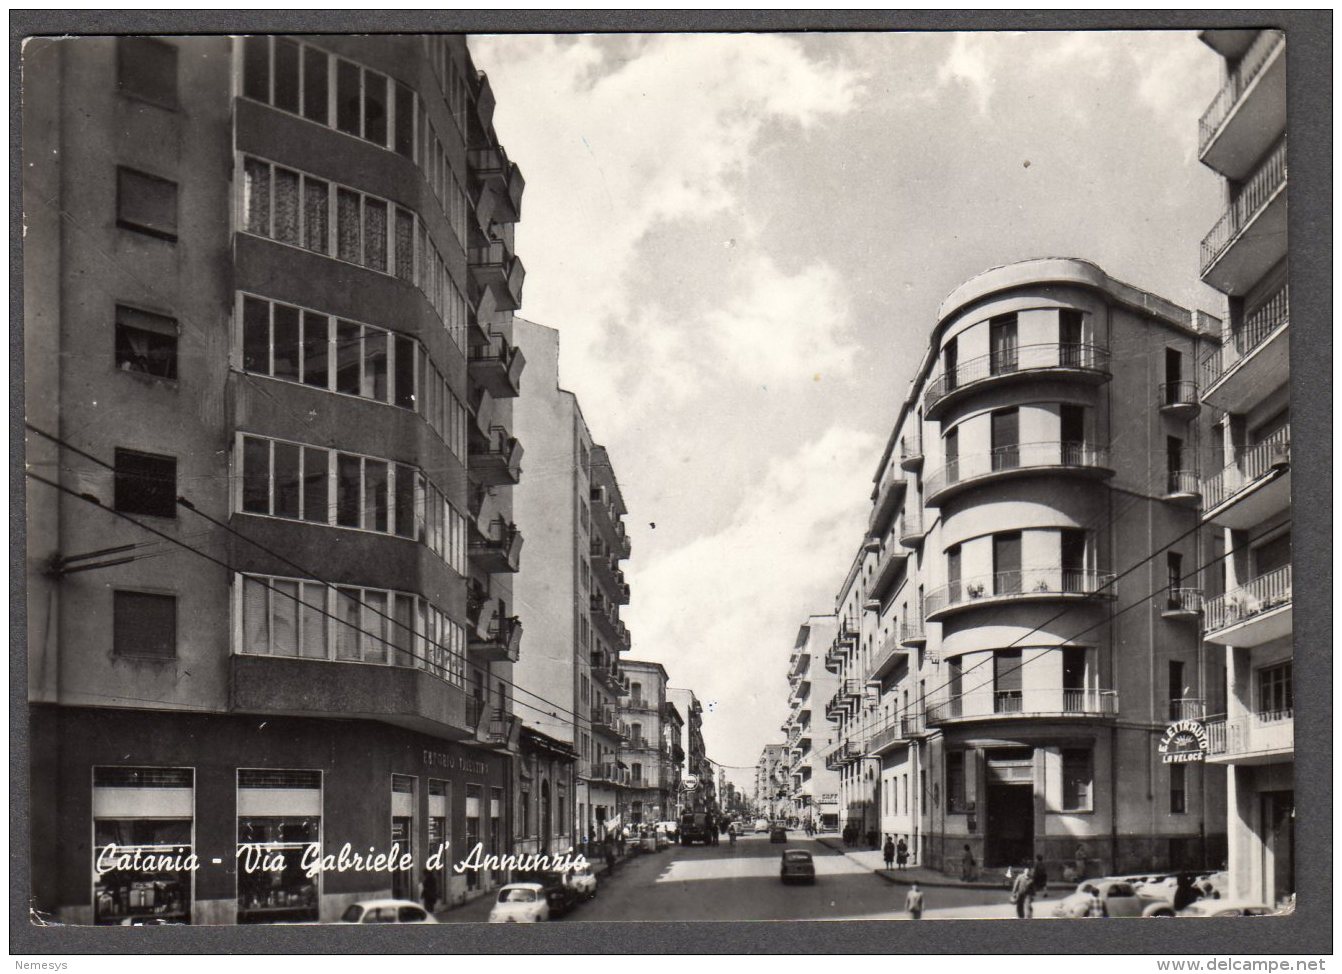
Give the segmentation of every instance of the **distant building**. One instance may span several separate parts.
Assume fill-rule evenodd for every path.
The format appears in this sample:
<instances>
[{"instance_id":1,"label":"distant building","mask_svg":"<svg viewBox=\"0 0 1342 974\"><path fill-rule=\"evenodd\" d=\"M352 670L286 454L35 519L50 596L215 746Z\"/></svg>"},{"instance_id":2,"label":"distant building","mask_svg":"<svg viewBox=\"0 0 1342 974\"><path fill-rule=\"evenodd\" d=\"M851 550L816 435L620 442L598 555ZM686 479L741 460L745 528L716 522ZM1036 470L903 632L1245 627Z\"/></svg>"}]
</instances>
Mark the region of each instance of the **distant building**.
<instances>
[{"instance_id":1,"label":"distant building","mask_svg":"<svg viewBox=\"0 0 1342 974\"><path fill-rule=\"evenodd\" d=\"M783 726L788 751L784 757L791 818L819 829L837 830L839 821L839 775L824 757L831 743L832 729L820 710L832 697L837 686L837 677L825 668L825 658L832 646L836 632L836 617L832 615L811 615L800 627L789 662L790 712Z\"/></svg>"},{"instance_id":2,"label":"distant building","mask_svg":"<svg viewBox=\"0 0 1342 974\"><path fill-rule=\"evenodd\" d=\"M628 736L620 751L621 759L631 771L628 792L629 816L631 823L642 824L666 820L676 813L675 805L681 782L679 768L673 759L673 736L677 734L678 713L667 699L667 674L661 664L625 658L620 665L630 688L620 704L620 716L628 730Z\"/></svg>"}]
</instances>

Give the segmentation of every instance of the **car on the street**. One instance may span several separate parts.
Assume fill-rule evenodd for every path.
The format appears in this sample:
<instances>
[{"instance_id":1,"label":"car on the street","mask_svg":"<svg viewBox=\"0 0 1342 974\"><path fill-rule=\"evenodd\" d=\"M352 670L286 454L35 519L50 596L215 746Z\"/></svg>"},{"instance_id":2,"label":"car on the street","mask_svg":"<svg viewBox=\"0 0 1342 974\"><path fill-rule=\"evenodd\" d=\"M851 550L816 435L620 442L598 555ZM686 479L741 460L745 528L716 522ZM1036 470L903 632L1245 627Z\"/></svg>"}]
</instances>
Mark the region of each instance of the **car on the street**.
<instances>
[{"instance_id":1,"label":"car on the street","mask_svg":"<svg viewBox=\"0 0 1342 974\"><path fill-rule=\"evenodd\" d=\"M548 921L551 916L549 905L544 888L540 883L530 882L509 883L499 890L489 916L489 922L496 923L535 922Z\"/></svg>"},{"instance_id":2,"label":"car on the street","mask_svg":"<svg viewBox=\"0 0 1342 974\"><path fill-rule=\"evenodd\" d=\"M393 923L434 924L438 921L419 904L412 901L400 899L374 899L356 902L348 906L337 922L341 924L370 924Z\"/></svg>"},{"instance_id":3,"label":"car on the street","mask_svg":"<svg viewBox=\"0 0 1342 974\"><path fill-rule=\"evenodd\" d=\"M771 827L769 834L771 843L786 843L787 839L787 832L784 826L777 824Z\"/></svg>"},{"instance_id":4,"label":"car on the street","mask_svg":"<svg viewBox=\"0 0 1342 974\"><path fill-rule=\"evenodd\" d=\"M1111 917L1173 917L1174 913L1170 900L1140 892L1129 879L1100 878L1082 881L1074 892L1063 898L1055 907L1052 916L1062 918L1079 918L1097 915Z\"/></svg>"},{"instance_id":5,"label":"car on the street","mask_svg":"<svg viewBox=\"0 0 1342 974\"><path fill-rule=\"evenodd\" d=\"M1259 902L1248 900L1233 900L1217 898L1204 898L1193 903L1177 913L1178 917L1233 917L1282 915L1283 910Z\"/></svg>"},{"instance_id":6,"label":"car on the street","mask_svg":"<svg viewBox=\"0 0 1342 974\"><path fill-rule=\"evenodd\" d=\"M587 900L593 899L597 895L598 885L596 876L592 869L590 864L571 865L566 871L566 879L582 899Z\"/></svg>"},{"instance_id":7,"label":"car on the street","mask_svg":"<svg viewBox=\"0 0 1342 974\"><path fill-rule=\"evenodd\" d=\"M781 860L780 875L782 883L786 884L794 880L802 881L814 884L816 877L813 858L810 852L798 849L787 849L782 853Z\"/></svg>"},{"instance_id":8,"label":"car on the street","mask_svg":"<svg viewBox=\"0 0 1342 974\"><path fill-rule=\"evenodd\" d=\"M659 833L664 834L671 843L677 842L679 838L679 826L677 822L670 820L657 823L657 829Z\"/></svg>"},{"instance_id":9,"label":"car on the street","mask_svg":"<svg viewBox=\"0 0 1342 974\"><path fill-rule=\"evenodd\" d=\"M703 812L687 812L682 815L679 829L680 841L681 845L690 845L697 841L706 844L712 844L716 831L716 823L711 815Z\"/></svg>"},{"instance_id":10,"label":"car on the street","mask_svg":"<svg viewBox=\"0 0 1342 974\"><path fill-rule=\"evenodd\" d=\"M550 917L559 917L569 912L584 898L569 878L569 874L556 870L538 870L534 871L518 871L513 878L520 883L533 883L540 886L548 905Z\"/></svg>"},{"instance_id":11,"label":"car on the street","mask_svg":"<svg viewBox=\"0 0 1342 974\"><path fill-rule=\"evenodd\" d=\"M755 821L754 828L754 833L768 833L770 828L770 823L768 819L764 818L760 818Z\"/></svg>"}]
</instances>

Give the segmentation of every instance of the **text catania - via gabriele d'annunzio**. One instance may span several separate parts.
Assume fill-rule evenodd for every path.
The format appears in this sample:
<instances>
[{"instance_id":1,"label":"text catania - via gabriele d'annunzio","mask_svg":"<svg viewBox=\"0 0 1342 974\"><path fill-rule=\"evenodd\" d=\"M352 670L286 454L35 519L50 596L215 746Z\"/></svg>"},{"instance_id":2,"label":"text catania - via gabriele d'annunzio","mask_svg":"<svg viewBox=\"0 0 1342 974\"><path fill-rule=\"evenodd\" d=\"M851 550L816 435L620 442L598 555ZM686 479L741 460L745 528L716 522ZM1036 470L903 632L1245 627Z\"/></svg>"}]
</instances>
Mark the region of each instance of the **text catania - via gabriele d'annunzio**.
<instances>
[{"instance_id":1,"label":"text catania - via gabriele d'annunzio","mask_svg":"<svg viewBox=\"0 0 1342 974\"><path fill-rule=\"evenodd\" d=\"M380 852L370 847L367 853L354 851L350 843L345 843L337 853L322 854L316 845L306 846L299 862L309 879L323 872L397 872L414 869L416 859L411 852L402 852L399 843L394 843L388 851ZM456 873L485 870L560 871L588 866L585 857L570 850L554 854L497 854L485 852L482 843L476 843L465 858L451 865ZM120 847L110 844L99 851L96 866L99 875L117 870L178 871L195 871L200 868L200 861L194 853L174 853L148 852L138 847ZM240 869L246 873L281 871L287 867L287 853L259 844L243 844L238 847L237 859ZM441 843L424 862L424 869L438 871L449 863L450 842Z\"/></svg>"}]
</instances>

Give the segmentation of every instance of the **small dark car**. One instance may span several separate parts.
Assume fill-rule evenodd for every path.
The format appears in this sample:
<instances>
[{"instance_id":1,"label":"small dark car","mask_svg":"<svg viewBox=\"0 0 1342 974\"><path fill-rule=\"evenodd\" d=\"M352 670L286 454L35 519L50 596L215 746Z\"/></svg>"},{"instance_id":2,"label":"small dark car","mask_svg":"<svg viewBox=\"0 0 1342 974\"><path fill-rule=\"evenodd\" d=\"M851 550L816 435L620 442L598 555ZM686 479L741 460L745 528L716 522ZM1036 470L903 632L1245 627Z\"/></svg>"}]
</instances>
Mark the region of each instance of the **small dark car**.
<instances>
[{"instance_id":1,"label":"small dark car","mask_svg":"<svg viewBox=\"0 0 1342 974\"><path fill-rule=\"evenodd\" d=\"M814 884L816 879L814 863L811 853L804 850L788 849L782 853L780 874L782 883L786 884L795 879L809 883Z\"/></svg>"},{"instance_id":2,"label":"small dark car","mask_svg":"<svg viewBox=\"0 0 1342 974\"><path fill-rule=\"evenodd\" d=\"M770 843L786 843L787 839L787 834L786 830L783 826L775 825L770 829Z\"/></svg>"},{"instance_id":3,"label":"small dark car","mask_svg":"<svg viewBox=\"0 0 1342 974\"><path fill-rule=\"evenodd\" d=\"M533 872L519 872L517 881L537 883L541 885L552 916L562 916L574 908L583 897L580 891L571 883L567 881L562 873L555 871L537 871Z\"/></svg>"}]
</instances>

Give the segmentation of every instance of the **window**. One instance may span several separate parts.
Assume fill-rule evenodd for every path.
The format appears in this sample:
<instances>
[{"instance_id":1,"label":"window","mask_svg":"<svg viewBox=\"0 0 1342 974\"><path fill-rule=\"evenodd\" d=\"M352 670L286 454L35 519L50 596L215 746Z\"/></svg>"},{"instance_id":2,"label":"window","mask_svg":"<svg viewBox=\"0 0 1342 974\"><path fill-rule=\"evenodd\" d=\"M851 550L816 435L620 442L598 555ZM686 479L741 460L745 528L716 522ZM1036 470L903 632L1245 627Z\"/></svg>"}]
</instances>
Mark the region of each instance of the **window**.
<instances>
[{"instance_id":1,"label":"window","mask_svg":"<svg viewBox=\"0 0 1342 974\"><path fill-rule=\"evenodd\" d=\"M176 596L128 591L113 591L113 653L118 656L169 659L176 657Z\"/></svg>"},{"instance_id":2,"label":"window","mask_svg":"<svg viewBox=\"0 0 1342 974\"><path fill-rule=\"evenodd\" d=\"M1081 367L1085 365L1083 338L1083 313L1073 309L1060 309L1059 314L1059 363L1065 367Z\"/></svg>"},{"instance_id":3,"label":"window","mask_svg":"<svg viewBox=\"0 0 1342 974\"><path fill-rule=\"evenodd\" d=\"M1272 720L1290 718L1293 712L1292 663L1288 661L1280 664L1260 669L1257 674L1258 711L1260 718Z\"/></svg>"},{"instance_id":4,"label":"window","mask_svg":"<svg viewBox=\"0 0 1342 974\"><path fill-rule=\"evenodd\" d=\"M1020 463L1019 409L1014 408L993 411L991 415L991 434L992 467L993 471L1017 469Z\"/></svg>"},{"instance_id":5,"label":"window","mask_svg":"<svg viewBox=\"0 0 1342 974\"><path fill-rule=\"evenodd\" d=\"M176 517L176 461L174 457L156 455L118 448L115 452L114 508L122 512L163 517Z\"/></svg>"},{"instance_id":6,"label":"window","mask_svg":"<svg viewBox=\"0 0 1342 974\"><path fill-rule=\"evenodd\" d=\"M1022 651L1018 649L1004 649L995 651L993 655L994 685L994 713L1017 713L1023 711Z\"/></svg>"},{"instance_id":7,"label":"window","mask_svg":"<svg viewBox=\"0 0 1342 974\"><path fill-rule=\"evenodd\" d=\"M139 232L170 241L177 240L177 186L175 182L124 167L117 167L117 225L122 228Z\"/></svg>"},{"instance_id":8,"label":"window","mask_svg":"<svg viewBox=\"0 0 1342 974\"><path fill-rule=\"evenodd\" d=\"M951 338L944 347L942 352L943 368L943 391L948 392L955 389L958 383L958 349L957 338Z\"/></svg>"},{"instance_id":9,"label":"window","mask_svg":"<svg viewBox=\"0 0 1342 974\"><path fill-rule=\"evenodd\" d=\"M960 751L946 753L946 791L947 813L962 813L966 811L965 768L965 752Z\"/></svg>"},{"instance_id":10,"label":"window","mask_svg":"<svg viewBox=\"0 0 1342 974\"><path fill-rule=\"evenodd\" d=\"M1018 364L1017 316L1013 313L992 318L989 323L990 343L990 374L995 375L1017 371Z\"/></svg>"},{"instance_id":11,"label":"window","mask_svg":"<svg viewBox=\"0 0 1342 974\"><path fill-rule=\"evenodd\" d=\"M1088 548L1087 532L1083 529L1065 528L1060 531L1060 561L1062 568L1062 591L1070 593L1084 593L1090 590L1087 584Z\"/></svg>"},{"instance_id":12,"label":"window","mask_svg":"<svg viewBox=\"0 0 1342 974\"><path fill-rule=\"evenodd\" d=\"M1182 489L1181 482L1186 477L1183 458L1183 442L1181 438L1173 436L1167 436L1166 440L1167 476L1168 480L1167 489L1169 493L1177 493Z\"/></svg>"},{"instance_id":13,"label":"window","mask_svg":"<svg viewBox=\"0 0 1342 974\"><path fill-rule=\"evenodd\" d=\"M124 94L145 100L172 110L177 107L177 48L170 43L146 37L131 37L117 38L117 88Z\"/></svg>"},{"instance_id":14,"label":"window","mask_svg":"<svg viewBox=\"0 0 1342 974\"><path fill-rule=\"evenodd\" d=\"M1020 594L1022 590L1022 536L1020 531L997 534L993 536L993 567L994 575L992 595L1009 595Z\"/></svg>"},{"instance_id":15,"label":"window","mask_svg":"<svg viewBox=\"0 0 1342 974\"><path fill-rule=\"evenodd\" d=\"M961 546L957 544L947 549L947 581L948 603L960 602L961 596L962 552Z\"/></svg>"},{"instance_id":16,"label":"window","mask_svg":"<svg viewBox=\"0 0 1342 974\"><path fill-rule=\"evenodd\" d=\"M1092 753L1090 749L1062 749L1062 783L1063 787L1062 804L1063 811L1089 811L1092 807L1093 773Z\"/></svg>"},{"instance_id":17,"label":"window","mask_svg":"<svg viewBox=\"0 0 1342 974\"><path fill-rule=\"evenodd\" d=\"M1075 465L1085 463L1085 407L1074 404L1061 404L1060 409L1060 427L1061 459L1062 463Z\"/></svg>"},{"instance_id":18,"label":"window","mask_svg":"<svg viewBox=\"0 0 1342 974\"><path fill-rule=\"evenodd\" d=\"M1182 814L1186 812L1186 765L1178 763L1167 765L1170 773L1169 810L1171 814Z\"/></svg>"},{"instance_id":19,"label":"window","mask_svg":"<svg viewBox=\"0 0 1342 974\"><path fill-rule=\"evenodd\" d=\"M115 308L115 351L116 365L119 370L137 372L165 379L177 379L177 355L178 333L176 319L119 305Z\"/></svg>"}]
</instances>

